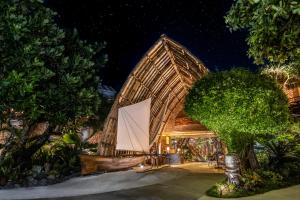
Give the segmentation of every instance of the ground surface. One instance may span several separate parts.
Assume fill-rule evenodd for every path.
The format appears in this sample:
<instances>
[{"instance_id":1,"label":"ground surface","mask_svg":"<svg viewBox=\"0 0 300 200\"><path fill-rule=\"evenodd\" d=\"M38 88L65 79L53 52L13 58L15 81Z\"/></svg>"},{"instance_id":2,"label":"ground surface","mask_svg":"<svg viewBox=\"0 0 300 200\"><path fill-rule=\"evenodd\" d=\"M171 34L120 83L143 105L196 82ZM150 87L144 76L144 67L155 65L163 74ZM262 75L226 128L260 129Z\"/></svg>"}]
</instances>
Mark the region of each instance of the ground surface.
<instances>
[{"instance_id":1,"label":"ground surface","mask_svg":"<svg viewBox=\"0 0 300 200\"><path fill-rule=\"evenodd\" d=\"M186 196L192 199L203 193L211 185L224 177L221 170L218 175L216 170L209 168L207 164L193 163L195 164L188 164L177 167L169 167L144 173L137 173L133 170L102 174L101 175L80 177L71 179L62 183L53 185L40 187L24 188L0 190L0 199L38 199L53 198L59 199L64 196L64 199L119 199L135 199L148 197L146 199L166 199Z\"/></svg>"},{"instance_id":2,"label":"ground surface","mask_svg":"<svg viewBox=\"0 0 300 200\"><path fill-rule=\"evenodd\" d=\"M69 180L63 183L45 187L27 188L23 188L7 190L0 190L0 200L11 199L35 199L68 200L155 200L187 200L191 199L208 200L218 199L205 196L205 191L215 183L225 178L222 171L218 171L208 167L207 164L194 163L175 167L169 167L158 170L145 173L137 173L133 171L129 171L110 173L94 176L81 177ZM248 200L270 199L273 200L286 200L299 199L300 185L270 192L260 195L243 198L241 199Z\"/></svg>"}]
</instances>

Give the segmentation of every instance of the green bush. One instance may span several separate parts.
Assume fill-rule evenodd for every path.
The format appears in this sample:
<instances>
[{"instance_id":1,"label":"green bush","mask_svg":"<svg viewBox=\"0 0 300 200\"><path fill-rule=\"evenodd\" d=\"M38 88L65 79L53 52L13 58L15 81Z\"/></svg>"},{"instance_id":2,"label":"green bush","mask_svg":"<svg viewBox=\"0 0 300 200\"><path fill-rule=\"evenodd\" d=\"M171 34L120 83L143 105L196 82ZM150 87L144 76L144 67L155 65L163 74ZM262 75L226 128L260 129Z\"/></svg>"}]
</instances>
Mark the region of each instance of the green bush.
<instances>
[{"instance_id":1,"label":"green bush","mask_svg":"<svg viewBox=\"0 0 300 200\"><path fill-rule=\"evenodd\" d=\"M298 135L293 133L284 133L272 139L266 141L265 143L265 147L267 151L269 156L269 160L268 167L274 171L278 172L282 175L287 179L291 176L296 177L300 177L300 140Z\"/></svg>"},{"instance_id":2,"label":"green bush","mask_svg":"<svg viewBox=\"0 0 300 200\"><path fill-rule=\"evenodd\" d=\"M80 161L79 156L81 149L81 143L79 139L78 135L71 132L71 133L63 135L64 136L52 142L46 144L38 151L33 155L32 159L33 165L39 165L44 166L46 162L51 167L47 171L52 170L60 172L61 176L64 176L80 170Z\"/></svg>"},{"instance_id":3,"label":"green bush","mask_svg":"<svg viewBox=\"0 0 300 200\"><path fill-rule=\"evenodd\" d=\"M264 185L264 181L262 177L257 173L253 171L246 171L248 172L244 172L241 178L243 188L248 191L256 191L256 190Z\"/></svg>"},{"instance_id":4,"label":"green bush","mask_svg":"<svg viewBox=\"0 0 300 200\"><path fill-rule=\"evenodd\" d=\"M262 168L263 168L267 167L269 162L267 161L269 161L268 157L269 159L268 155L266 151L258 151L260 152L256 152L256 155L259 163Z\"/></svg>"},{"instance_id":5,"label":"green bush","mask_svg":"<svg viewBox=\"0 0 300 200\"><path fill-rule=\"evenodd\" d=\"M234 198L247 196L255 194L253 193L255 192L248 191L241 187L238 187L233 184L228 183L225 181L224 181L220 183L217 183L214 185L208 190L206 192L207 195L210 196L222 198Z\"/></svg>"},{"instance_id":6,"label":"green bush","mask_svg":"<svg viewBox=\"0 0 300 200\"><path fill-rule=\"evenodd\" d=\"M282 185L283 177L283 176L278 173L271 171L260 170L258 173L262 178L264 180L264 184L266 184L270 186L278 186Z\"/></svg>"},{"instance_id":7,"label":"green bush","mask_svg":"<svg viewBox=\"0 0 300 200\"><path fill-rule=\"evenodd\" d=\"M249 196L265 192L290 185L290 183L284 181L282 176L278 173L271 171L265 171L261 170L257 171L248 171L250 170L242 172L241 182L240 186L236 186L231 184L226 181L221 182L216 184L209 189L206 193L207 195L217 197L223 197L227 198L234 197L238 197Z\"/></svg>"},{"instance_id":8,"label":"green bush","mask_svg":"<svg viewBox=\"0 0 300 200\"><path fill-rule=\"evenodd\" d=\"M257 168L258 166L253 149L253 145L262 137L269 135L273 135L286 130L291 126L291 117L288 106L288 100L286 96L274 81L267 77L259 74L253 73L244 69L232 69L232 70L214 73L210 73L195 83L193 87L186 98L185 111L189 117L200 122L210 130L215 132L226 144L230 151L235 151L240 154L241 160L244 168Z\"/></svg>"}]
</instances>

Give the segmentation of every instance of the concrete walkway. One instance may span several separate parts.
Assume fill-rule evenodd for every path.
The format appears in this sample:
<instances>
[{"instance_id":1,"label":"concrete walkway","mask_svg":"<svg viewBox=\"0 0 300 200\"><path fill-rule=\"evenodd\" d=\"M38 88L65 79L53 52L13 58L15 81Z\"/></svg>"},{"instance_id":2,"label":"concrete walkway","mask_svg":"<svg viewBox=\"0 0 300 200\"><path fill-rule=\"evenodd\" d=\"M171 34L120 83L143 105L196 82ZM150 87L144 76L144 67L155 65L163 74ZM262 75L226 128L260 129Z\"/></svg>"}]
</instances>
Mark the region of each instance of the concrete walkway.
<instances>
[{"instance_id":1,"label":"concrete walkway","mask_svg":"<svg viewBox=\"0 0 300 200\"><path fill-rule=\"evenodd\" d=\"M96 197L100 194L108 194L112 192L126 191L130 190L135 191L142 191L145 187L147 191L151 188L159 188L158 184L166 189L168 186L162 185L166 182L166 185L174 184L176 185L179 181L185 187L190 184L193 189L193 181L189 180L192 178L184 178L187 177L191 177L196 181L200 179L192 176L194 172L200 173L205 177L201 178L204 184L208 180L210 180L206 189L214 182L224 178L222 171L215 170L206 166L208 164L195 163L193 164L188 164L175 167L169 167L144 173L136 173L134 170L109 173L98 175L74 178L58 184L48 186L10 189L0 190L0 200L27 199L54 199L63 197L71 199L77 199L75 196L79 196L78 199L90 199L85 195L97 194ZM214 173L219 173L215 178ZM197 190L198 186L196 187L194 191ZM207 177L209 176L214 176L211 178Z\"/></svg>"},{"instance_id":2,"label":"concrete walkway","mask_svg":"<svg viewBox=\"0 0 300 200\"><path fill-rule=\"evenodd\" d=\"M181 173L171 173L164 171L160 171L144 173L137 173L132 170L128 171L123 171L91 176L79 177L74 178L58 184L46 186L11 189L0 190L0 200L27 199L51 198L60 197L76 196L83 195L123 190L150 185L158 183L172 179L182 175Z\"/></svg>"},{"instance_id":3,"label":"concrete walkway","mask_svg":"<svg viewBox=\"0 0 300 200\"><path fill-rule=\"evenodd\" d=\"M80 177L72 179L62 183L45 187L22 188L5 190L0 190L0 200L26 199L63 200L99 200L103 199L116 200L166 200L170 199L175 200L215 200L219 198L213 198L205 196L205 191L215 183L222 180L225 177L222 171L216 170L208 167L207 164L195 163L173 167L169 167L145 173L137 173L133 171L127 171L110 173L93 176ZM284 189L272 191L264 194L247 197L240 199L247 200L290 200L299 199L300 185Z\"/></svg>"}]
</instances>

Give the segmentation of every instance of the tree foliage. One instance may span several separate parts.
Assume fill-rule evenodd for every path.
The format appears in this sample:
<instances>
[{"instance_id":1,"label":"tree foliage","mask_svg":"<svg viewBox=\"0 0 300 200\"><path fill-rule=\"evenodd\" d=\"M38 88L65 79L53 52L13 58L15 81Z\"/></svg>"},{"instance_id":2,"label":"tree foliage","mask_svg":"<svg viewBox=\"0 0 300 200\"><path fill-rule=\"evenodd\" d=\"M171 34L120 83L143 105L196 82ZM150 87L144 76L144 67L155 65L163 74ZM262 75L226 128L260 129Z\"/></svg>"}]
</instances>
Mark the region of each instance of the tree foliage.
<instances>
[{"instance_id":1,"label":"tree foliage","mask_svg":"<svg viewBox=\"0 0 300 200\"><path fill-rule=\"evenodd\" d=\"M3 149L0 158L0 166L9 158L13 158L8 169L12 171L21 172L31 167L30 159L33 154L47 142L50 134L69 123L83 116L93 115L99 107L101 100L97 91L97 86L99 82L98 69L105 64L106 59L101 50L104 45L94 44L89 44L85 41L80 40L76 31L67 32L57 26L54 21L55 13L43 5L41 0L1 0L0 5L0 108L0 131L8 133L9 137L6 144L2 145ZM30 135L33 127L40 122L47 122L49 126L45 134L34 136ZM12 124L13 120L22 121L21 126L17 127Z\"/></svg>"},{"instance_id":2,"label":"tree foliage","mask_svg":"<svg viewBox=\"0 0 300 200\"><path fill-rule=\"evenodd\" d=\"M256 64L264 64L268 63L279 64L290 64L300 72L300 2L295 0L235 0L235 1L225 18L226 23L229 27L231 31L241 30L245 30L249 31L247 42L249 46L248 55L252 58Z\"/></svg>"},{"instance_id":3,"label":"tree foliage","mask_svg":"<svg viewBox=\"0 0 300 200\"><path fill-rule=\"evenodd\" d=\"M186 99L185 110L188 115L193 119L199 121L209 129L217 133L231 147L243 139L250 143L258 137L268 134L274 134L287 129L290 124L290 115L288 107L288 102L287 98L280 88L270 79L265 76L257 74L241 69L233 69L233 70L209 74L195 84Z\"/></svg>"},{"instance_id":4,"label":"tree foliage","mask_svg":"<svg viewBox=\"0 0 300 200\"><path fill-rule=\"evenodd\" d=\"M22 118L28 125L37 121L46 121L61 124L78 116L93 114L94 110L99 106L100 100L96 89L99 79L96 75L97 69L93 59L97 51L103 47L96 45L91 45L78 39L76 32L68 35L54 23L54 18L55 13L49 9L44 7L40 1L36 0L15 1L5 0L0 2L0 40L1 44L0 51L0 113L10 113L9 110L14 109L14 112L23 112ZM5 119L5 116L0 117Z\"/></svg>"}]
</instances>

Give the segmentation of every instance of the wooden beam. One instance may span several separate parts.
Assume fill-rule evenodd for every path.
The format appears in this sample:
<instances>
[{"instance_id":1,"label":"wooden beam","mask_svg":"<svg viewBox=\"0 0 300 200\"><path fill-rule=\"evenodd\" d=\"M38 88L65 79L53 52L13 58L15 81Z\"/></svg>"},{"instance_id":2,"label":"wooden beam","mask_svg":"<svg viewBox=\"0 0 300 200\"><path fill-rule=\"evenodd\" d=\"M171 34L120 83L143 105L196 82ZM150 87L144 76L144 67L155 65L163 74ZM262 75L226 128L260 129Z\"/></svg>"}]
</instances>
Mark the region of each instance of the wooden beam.
<instances>
[{"instance_id":1,"label":"wooden beam","mask_svg":"<svg viewBox=\"0 0 300 200\"><path fill-rule=\"evenodd\" d=\"M167 80L164 75L164 74L160 72L160 71L156 65L153 61L148 55L147 58L149 61L150 62L152 63L154 68L158 74L161 74L161 77L164 82L165 82L166 86L170 92L171 93L173 94L173 97L178 99L179 100L176 93L174 93L172 89L169 85L169 81L167 81Z\"/></svg>"},{"instance_id":2,"label":"wooden beam","mask_svg":"<svg viewBox=\"0 0 300 200\"><path fill-rule=\"evenodd\" d=\"M176 72L186 92L188 91L188 88L183 80L183 78L182 78L180 73L178 67L175 62L174 56L170 51L165 38L162 39L162 40L164 47L170 58L172 65L172 66Z\"/></svg>"}]
</instances>

